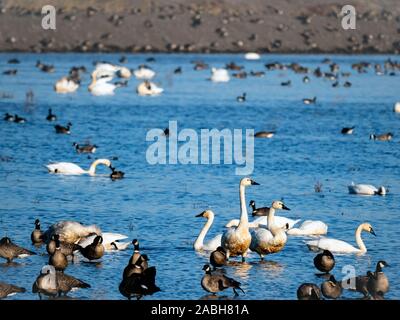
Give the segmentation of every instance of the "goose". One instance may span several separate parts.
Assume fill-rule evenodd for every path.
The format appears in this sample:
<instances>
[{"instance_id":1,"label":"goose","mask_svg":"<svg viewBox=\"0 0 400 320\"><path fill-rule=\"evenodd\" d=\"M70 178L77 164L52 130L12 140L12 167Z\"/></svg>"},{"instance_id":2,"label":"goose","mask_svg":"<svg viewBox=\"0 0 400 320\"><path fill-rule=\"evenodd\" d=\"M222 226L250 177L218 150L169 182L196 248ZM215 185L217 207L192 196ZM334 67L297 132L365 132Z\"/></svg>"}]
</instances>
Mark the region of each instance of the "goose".
<instances>
[{"instance_id":1,"label":"goose","mask_svg":"<svg viewBox=\"0 0 400 320\"><path fill-rule=\"evenodd\" d=\"M14 120L15 123L25 123L27 120L24 118L17 115L15 115Z\"/></svg>"},{"instance_id":2,"label":"goose","mask_svg":"<svg viewBox=\"0 0 400 320\"><path fill-rule=\"evenodd\" d=\"M57 80L54 86L54 90L58 93L66 94L67 93L72 93L76 91L79 87L79 83L69 77L62 77L61 79Z\"/></svg>"},{"instance_id":3,"label":"goose","mask_svg":"<svg viewBox=\"0 0 400 320\"><path fill-rule=\"evenodd\" d=\"M182 68L181 67L177 67L174 71L174 74L182 74Z\"/></svg>"},{"instance_id":4,"label":"goose","mask_svg":"<svg viewBox=\"0 0 400 320\"><path fill-rule=\"evenodd\" d=\"M239 96L236 98L237 102L245 102L246 100L246 93L244 93L240 96Z\"/></svg>"},{"instance_id":5,"label":"goose","mask_svg":"<svg viewBox=\"0 0 400 320\"><path fill-rule=\"evenodd\" d=\"M274 136L275 132L276 131L261 131L256 133L255 132L254 137L259 138L272 138Z\"/></svg>"},{"instance_id":6,"label":"goose","mask_svg":"<svg viewBox=\"0 0 400 320\"><path fill-rule=\"evenodd\" d=\"M128 264L125 268L123 272L123 278L125 279L131 276L132 274L137 273L141 273L145 270L149 268L148 263L149 259L150 260L146 254L139 255L138 259L133 259L133 255L130 260Z\"/></svg>"},{"instance_id":7,"label":"goose","mask_svg":"<svg viewBox=\"0 0 400 320\"><path fill-rule=\"evenodd\" d=\"M249 52L245 54L244 58L247 60L259 60L261 58L260 54L253 52Z\"/></svg>"},{"instance_id":8,"label":"goose","mask_svg":"<svg viewBox=\"0 0 400 320\"><path fill-rule=\"evenodd\" d=\"M303 236L310 235L323 235L327 234L328 230L328 226L323 222L322 221L306 220L301 224L299 228L292 228L286 232L289 235Z\"/></svg>"},{"instance_id":9,"label":"goose","mask_svg":"<svg viewBox=\"0 0 400 320\"><path fill-rule=\"evenodd\" d=\"M303 77L303 81L302 79L303 83L309 83L310 81L309 77L307 76Z\"/></svg>"},{"instance_id":10,"label":"goose","mask_svg":"<svg viewBox=\"0 0 400 320\"><path fill-rule=\"evenodd\" d=\"M88 170L85 170L73 163L67 162L63 162L51 163L47 165L46 166L49 172L50 173L68 175L75 175L88 174L91 176L95 176L96 174L96 169L99 164L102 164L110 168L111 166L111 161L107 159L98 159L93 162Z\"/></svg>"},{"instance_id":11,"label":"goose","mask_svg":"<svg viewBox=\"0 0 400 320\"><path fill-rule=\"evenodd\" d=\"M337 81L335 81L332 85L332 87L338 87L339 86L339 82Z\"/></svg>"},{"instance_id":12,"label":"goose","mask_svg":"<svg viewBox=\"0 0 400 320\"><path fill-rule=\"evenodd\" d=\"M326 273L328 273L334 268L335 264L335 259L332 253L328 250L325 250L321 253L317 254L314 258L313 263L314 261L314 266L320 271Z\"/></svg>"},{"instance_id":13,"label":"goose","mask_svg":"<svg viewBox=\"0 0 400 320\"><path fill-rule=\"evenodd\" d=\"M47 65L40 62L40 60L38 60L36 64L36 68L37 66L41 71L49 73L53 73L55 70L54 66L52 65Z\"/></svg>"},{"instance_id":14,"label":"goose","mask_svg":"<svg viewBox=\"0 0 400 320\"><path fill-rule=\"evenodd\" d=\"M393 136L393 134L389 132L390 133L387 133L379 135L371 134L370 137L371 140L385 141L389 141L392 140Z\"/></svg>"},{"instance_id":15,"label":"goose","mask_svg":"<svg viewBox=\"0 0 400 320\"><path fill-rule=\"evenodd\" d=\"M50 108L48 111L48 115L46 116L46 120L49 121L56 121L57 119L56 115L52 113L52 109Z\"/></svg>"},{"instance_id":16,"label":"goose","mask_svg":"<svg viewBox=\"0 0 400 320\"><path fill-rule=\"evenodd\" d=\"M155 72L151 69L143 65L140 65L138 69L134 71L134 74L137 79L141 79L148 80L152 79L155 75Z\"/></svg>"},{"instance_id":17,"label":"goose","mask_svg":"<svg viewBox=\"0 0 400 320\"><path fill-rule=\"evenodd\" d=\"M354 128L355 130L355 126L351 127L346 127L342 128L341 133L345 135L349 135L353 134Z\"/></svg>"},{"instance_id":18,"label":"goose","mask_svg":"<svg viewBox=\"0 0 400 320\"><path fill-rule=\"evenodd\" d=\"M57 125L54 126L55 130L57 134L69 134L71 133L70 129L71 129L72 124L70 121L65 127L57 124Z\"/></svg>"},{"instance_id":19,"label":"goose","mask_svg":"<svg viewBox=\"0 0 400 320\"><path fill-rule=\"evenodd\" d=\"M71 256L73 261L74 256L74 252L79 251L79 246L78 244L61 241L60 240L60 238L58 234L53 234L50 241L48 242L46 246L46 250L49 255L53 255L55 253L56 249L56 241L59 241L59 242L61 253L68 257L69 256Z\"/></svg>"},{"instance_id":20,"label":"goose","mask_svg":"<svg viewBox=\"0 0 400 320\"><path fill-rule=\"evenodd\" d=\"M32 287L32 292L34 293L38 293L40 300L41 298L41 294L42 294L55 297L58 293L58 289L56 275L56 271L54 267L50 265L46 265L42 267L42 268L39 275L36 279Z\"/></svg>"},{"instance_id":21,"label":"goose","mask_svg":"<svg viewBox=\"0 0 400 320\"><path fill-rule=\"evenodd\" d=\"M250 71L250 75L256 77L263 77L265 76L265 72L261 71Z\"/></svg>"},{"instance_id":22,"label":"goose","mask_svg":"<svg viewBox=\"0 0 400 320\"><path fill-rule=\"evenodd\" d=\"M70 275L64 273L58 272L56 272L56 277L58 294L61 295L62 293L65 295L70 291L80 288L90 288L91 286L87 283Z\"/></svg>"},{"instance_id":23,"label":"goose","mask_svg":"<svg viewBox=\"0 0 400 320\"><path fill-rule=\"evenodd\" d=\"M249 202L249 206L251 206L252 210L252 216L267 216L269 213L270 209L271 208L267 207L256 208L256 204L254 200L252 200Z\"/></svg>"},{"instance_id":24,"label":"goose","mask_svg":"<svg viewBox=\"0 0 400 320\"><path fill-rule=\"evenodd\" d=\"M289 80L285 82L281 82L281 86L291 86L291 80Z\"/></svg>"},{"instance_id":25,"label":"goose","mask_svg":"<svg viewBox=\"0 0 400 320\"><path fill-rule=\"evenodd\" d=\"M376 236L376 235L372 227L369 223L365 222L365 223L360 224L356 230L355 235L356 241L358 248L355 247L346 242L340 240L328 238L323 238L306 242L306 243L310 250L329 250L334 253L334 252L341 253L352 253L363 254L367 252L367 249L361 237L361 232L364 231L368 232Z\"/></svg>"},{"instance_id":26,"label":"goose","mask_svg":"<svg viewBox=\"0 0 400 320\"><path fill-rule=\"evenodd\" d=\"M213 267L215 271L217 267L221 267L225 265L226 265L227 261L226 256L226 252L224 248L220 246L210 254L210 263Z\"/></svg>"},{"instance_id":27,"label":"goose","mask_svg":"<svg viewBox=\"0 0 400 320\"><path fill-rule=\"evenodd\" d=\"M245 67L236 64L235 62L231 62L225 65L225 67L226 69L231 70L239 71L243 69Z\"/></svg>"},{"instance_id":28,"label":"goose","mask_svg":"<svg viewBox=\"0 0 400 320\"><path fill-rule=\"evenodd\" d=\"M127 278L130 274L135 272L140 266L141 268L141 264L138 264L138 266L136 266L136 263L142 255L141 255L140 251L139 242L137 239L133 239L132 243L134 246L134 251L130 259L128 264L125 268L123 272L123 278Z\"/></svg>"},{"instance_id":29,"label":"goose","mask_svg":"<svg viewBox=\"0 0 400 320\"><path fill-rule=\"evenodd\" d=\"M54 224L47 229L45 233L45 238L49 242L53 235L59 235L59 240L62 242L73 243L77 243L82 239L90 236L94 234L99 235L102 233L99 227L93 225L85 226L77 222L73 221L61 221Z\"/></svg>"},{"instance_id":30,"label":"goose","mask_svg":"<svg viewBox=\"0 0 400 320\"><path fill-rule=\"evenodd\" d=\"M212 251L216 249L217 247L221 246L221 242L222 234L219 234L212 239L210 240L206 243L204 243L204 239L207 233L211 227L214 220L214 212L211 210L206 210L195 216L198 217L203 217L207 219L206 223L202 229L193 245L194 250L199 251L203 250L208 251Z\"/></svg>"},{"instance_id":31,"label":"goose","mask_svg":"<svg viewBox=\"0 0 400 320\"><path fill-rule=\"evenodd\" d=\"M17 69L9 69L11 70L7 70L2 73L5 75L16 75L18 71Z\"/></svg>"},{"instance_id":32,"label":"goose","mask_svg":"<svg viewBox=\"0 0 400 320\"><path fill-rule=\"evenodd\" d=\"M349 290L354 291L356 291L363 294L364 298L368 297L369 293L367 287L368 280L368 276L366 275L360 275L353 278L345 279L347 280L342 280L342 287Z\"/></svg>"},{"instance_id":33,"label":"goose","mask_svg":"<svg viewBox=\"0 0 400 320\"><path fill-rule=\"evenodd\" d=\"M318 98L315 97L311 99L307 98L303 99L303 103L307 105L311 104L315 104L316 103L316 99Z\"/></svg>"},{"instance_id":34,"label":"goose","mask_svg":"<svg viewBox=\"0 0 400 320\"><path fill-rule=\"evenodd\" d=\"M7 61L9 62L6 63L11 64L19 64L20 62L18 59L14 58L11 59Z\"/></svg>"},{"instance_id":35,"label":"goose","mask_svg":"<svg viewBox=\"0 0 400 320\"><path fill-rule=\"evenodd\" d=\"M146 80L138 85L136 90L138 95L141 96L153 96L161 94L164 90L164 89L159 87L155 84L152 82Z\"/></svg>"},{"instance_id":36,"label":"goose","mask_svg":"<svg viewBox=\"0 0 400 320\"><path fill-rule=\"evenodd\" d=\"M128 238L128 236L122 234L103 232L105 233L101 233L101 235L103 239L103 244L105 251L108 251L123 250L127 249L130 244L130 242L122 242L120 241ZM78 245L83 248L87 247L88 245L92 244L96 236L97 235L93 235L86 237L78 242Z\"/></svg>"},{"instance_id":37,"label":"goose","mask_svg":"<svg viewBox=\"0 0 400 320\"><path fill-rule=\"evenodd\" d=\"M315 284L311 283L302 283L297 290L297 296L298 300L321 300L321 291L319 287Z\"/></svg>"},{"instance_id":38,"label":"goose","mask_svg":"<svg viewBox=\"0 0 400 320\"><path fill-rule=\"evenodd\" d=\"M289 226L288 224L283 228L278 227L275 223L275 210L291 210L281 201L274 201L271 206L268 216L268 229L261 227L252 229L251 235L251 239L250 250L259 254L262 261L265 255L276 253L281 251L284 247L287 241L286 230Z\"/></svg>"},{"instance_id":39,"label":"goose","mask_svg":"<svg viewBox=\"0 0 400 320\"><path fill-rule=\"evenodd\" d=\"M112 77L110 76L103 77L99 79L97 79L98 73L95 69L92 74L91 77L92 81L88 87L89 92L93 95L95 96L114 95L114 91L118 86L114 84L109 83L112 79Z\"/></svg>"},{"instance_id":40,"label":"goose","mask_svg":"<svg viewBox=\"0 0 400 320\"><path fill-rule=\"evenodd\" d=\"M31 240L33 244L39 244L43 242L43 237L44 235L40 228L40 221L41 220L37 219L35 221L35 229L32 231L31 236Z\"/></svg>"},{"instance_id":41,"label":"goose","mask_svg":"<svg viewBox=\"0 0 400 320\"><path fill-rule=\"evenodd\" d=\"M354 184L354 182L352 182L352 184L348 186L348 189L350 194L369 195L379 195L383 196L386 195L386 190L384 186L377 188L375 186L366 184Z\"/></svg>"},{"instance_id":42,"label":"goose","mask_svg":"<svg viewBox=\"0 0 400 320\"><path fill-rule=\"evenodd\" d=\"M377 294L382 296L389 291L389 281L387 277L383 271L383 268L390 266L384 261L382 260L377 263L375 272L372 272L368 271L367 276L368 276L367 287L368 291L373 297L377 295Z\"/></svg>"},{"instance_id":43,"label":"goose","mask_svg":"<svg viewBox=\"0 0 400 320\"><path fill-rule=\"evenodd\" d=\"M247 210L245 198L245 187L253 185L259 185L258 183L251 179L247 177L241 179L239 186L241 213L240 220L238 226L229 228L223 233L221 240L221 246L226 250L227 260L231 256L235 256L242 255L242 260L244 263L251 241L251 235L249 231L248 215Z\"/></svg>"},{"instance_id":44,"label":"goose","mask_svg":"<svg viewBox=\"0 0 400 320\"><path fill-rule=\"evenodd\" d=\"M26 292L26 289L24 288L9 284L4 282L0 282L0 299L7 298L5 297L12 296L18 293L22 293Z\"/></svg>"},{"instance_id":45,"label":"goose","mask_svg":"<svg viewBox=\"0 0 400 320\"><path fill-rule=\"evenodd\" d=\"M5 122L6 121L13 122L15 121L15 116L8 113L6 113L4 117Z\"/></svg>"},{"instance_id":46,"label":"goose","mask_svg":"<svg viewBox=\"0 0 400 320\"><path fill-rule=\"evenodd\" d=\"M54 267L57 271L62 271L62 272L66 269L68 265L68 261L66 255L64 255L61 251L60 242L59 240L55 240L55 250L53 254L49 257L48 264L54 266Z\"/></svg>"},{"instance_id":47,"label":"goose","mask_svg":"<svg viewBox=\"0 0 400 320\"><path fill-rule=\"evenodd\" d=\"M99 78L104 77L114 77L116 74L118 77L125 78L130 78L132 74L130 70L127 68L123 66L119 66L108 63L104 63L102 62L96 64L96 67L94 71Z\"/></svg>"},{"instance_id":48,"label":"goose","mask_svg":"<svg viewBox=\"0 0 400 320\"><path fill-rule=\"evenodd\" d=\"M398 113L400 113L400 102L396 102L394 105L393 110L393 112Z\"/></svg>"},{"instance_id":49,"label":"goose","mask_svg":"<svg viewBox=\"0 0 400 320\"><path fill-rule=\"evenodd\" d=\"M121 171L117 171L114 167L110 167L112 171L111 175L110 173L110 178L113 180L121 179L123 178L125 173Z\"/></svg>"},{"instance_id":50,"label":"goose","mask_svg":"<svg viewBox=\"0 0 400 320\"><path fill-rule=\"evenodd\" d=\"M342 85L345 87L351 87L352 85L352 83L348 81L347 81Z\"/></svg>"},{"instance_id":51,"label":"goose","mask_svg":"<svg viewBox=\"0 0 400 320\"><path fill-rule=\"evenodd\" d=\"M329 279L330 280L324 281L321 285L321 291L324 297L331 299L336 299L340 297L342 293L343 289L341 285L341 282L336 281L335 277L332 274Z\"/></svg>"},{"instance_id":52,"label":"goose","mask_svg":"<svg viewBox=\"0 0 400 320\"><path fill-rule=\"evenodd\" d=\"M73 145L74 146L77 153L95 153L98 147L97 145L86 144L84 145L79 145L78 143L74 142Z\"/></svg>"},{"instance_id":53,"label":"goose","mask_svg":"<svg viewBox=\"0 0 400 320\"><path fill-rule=\"evenodd\" d=\"M230 79L229 74L227 70L222 68L211 68L212 75L210 80L214 82L228 82Z\"/></svg>"},{"instance_id":54,"label":"goose","mask_svg":"<svg viewBox=\"0 0 400 320\"><path fill-rule=\"evenodd\" d=\"M210 267L207 263L203 268L205 272L204 276L203 276L201 281L201 285L204 290L213 294L214 295L217 293L229 288L232 288L235 294L238 295L236 289L238 289L245 293L240 286L241 284L237 281L222 274L218 273L212 273Z\"/></svg>"},{"instance_id":55,"label":"goose","mask_svg":"<svg viewBox=\"0 0 400 320\"><path fill-rule=\"evenodd\" d=\"M0 241L0 257L1 257L7 260L7 263L11 263L14 258L24 258L28 256L35 255L37 254L33 252L23 248L19 246L12 242L10 238L6 237L3 237Z\"/></svg>"},{"instance_id":56,"label":"goose","mask_svg":"<svg viewBox=\"0 0 400 320\"><path fill-rule=\"evenodd\" d=\"M103 245L103 240L102 236L96 236L91 244L85 247L80 247L79 252L86 258L90 260L97 260L101 258L104 255L105 249Z\"/></svg>"}]
</instances>

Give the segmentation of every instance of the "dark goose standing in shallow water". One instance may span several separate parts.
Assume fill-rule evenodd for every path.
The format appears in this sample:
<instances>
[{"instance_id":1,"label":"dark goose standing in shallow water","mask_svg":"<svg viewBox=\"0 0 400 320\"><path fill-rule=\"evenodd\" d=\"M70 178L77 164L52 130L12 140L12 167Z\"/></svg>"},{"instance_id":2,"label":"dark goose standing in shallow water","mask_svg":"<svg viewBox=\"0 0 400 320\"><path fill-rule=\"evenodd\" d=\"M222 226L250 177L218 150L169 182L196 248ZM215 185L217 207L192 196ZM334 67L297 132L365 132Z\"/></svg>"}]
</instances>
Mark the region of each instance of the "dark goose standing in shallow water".
<instances>
[{"instance_id":1,"label":"dark goose standing in shallow water","mask_svg":"<svg viewBox=\"0 0 400 320\"><path fill-rule=\"evenodd\" d=\"M7 259L7 263L11 263L14 258L23 258L31 255L35 255L37 254L33 252L23 248L13 243L10 238L6 237L5 237L0 240L0 257Z\"/></svg>"},{"instance_id":2,"label":"dark goose standing in shallow water","mask_svg":"<svg viewBox=\"0 0 400 320\"><path fill-rule=\"evenodd\" d=\"M0 282L0 299L6 298L6 297L14 295L17 293L23 293L27 290L24 288L20 287L3 282Z\"/></svg>"},{"instance_id":3,"label":"dark goose standing in shallow water","mask_svg":"<svg viewBox=\"0 0 400 320\"><path fill-rule=\"evenodd\" d=\"M215 271L217 269L215 268L221 267L227 264L227 260L226 253L225 249L221 246L220 246L210 254L210 263L213 267Z\"/></svg>"},{"instance_id":4,"label":"dark goose standing in shallow water","mask_svg":"<svg viewBox=\"0 0 400 320\"><path fill-rule=\"evenodd\" d=\"M67 258L61 251L60 242L59 240L55 240L56 249L55 250L54 254L52 254L49 258L49 262L48 260L49 265L50 265L54 266L57 271L63 271L67 268L68 264L68 262Z\"/></svg>"},{"instance_id":5,"label":"dark goose standing in shallow water","mask_svg":"<svg viewBox=\"0 0 400 320\"><path fill-rule=\"evenodd\" d=\"M316 284L310 283L302 283L297 290L297 296L298 300L321 300L321 293L320 289Z\"/></svg>"},{"instance_id":6,"label":"dark goose standing in shallow water","mask_svg":"<svg viewBox=\"0 0 400 320\"><path fill-rule=\"evenodd\" d=\"M321 291L324 297L328 298L329 299L337 299L341 296L342 292L342 287L341 282L336 281L335 277L332 274L329 279L330 280L324 281L321 285Z\"/></svg>"},{"instance_id":7,"label":"dark goose standing in shallow water","mask_svg":"<svg viewBox=\"0 0 400 320\"><path fill-rule=\"evenodd\" d=\"M96 236L93 241L93 243L89 245L84 248L81 247L79 250L82 255L86 258L90 260L97 260L101 258L104 255L105 249L103 245L103 240L102 236Z\"/></svg>"},{"instance_id":8,"label":"dark goose standing in shallow water","mask_svg":"<svg viewBox=\"0 0 400 320\"><path fill-rule=\"evenodd\" d=\"M328 273L334 268L335 264L335 259L332 253L328 250L325 250L321 253L317 254L314 258L314 266L320 271L326 273Z\"/></svg>"},{"instance_id":9,"label":"dark goose standing in shallow water","mask_svg":"<svg viewBox=\"0 0 400 320\"><path fill-rule=\"evenodd\" d=\"M222 274L218 273L212 273L210 266L207 264L202 268L205 272L204 276L203 276L201 281L201 285L204 290L213 294L215 294L229 288L232 288L235 294L238 295L236 289L240 290L244 293L243 289L239 286L242 285L237 281Z\"/></svg>"}]
</instances>

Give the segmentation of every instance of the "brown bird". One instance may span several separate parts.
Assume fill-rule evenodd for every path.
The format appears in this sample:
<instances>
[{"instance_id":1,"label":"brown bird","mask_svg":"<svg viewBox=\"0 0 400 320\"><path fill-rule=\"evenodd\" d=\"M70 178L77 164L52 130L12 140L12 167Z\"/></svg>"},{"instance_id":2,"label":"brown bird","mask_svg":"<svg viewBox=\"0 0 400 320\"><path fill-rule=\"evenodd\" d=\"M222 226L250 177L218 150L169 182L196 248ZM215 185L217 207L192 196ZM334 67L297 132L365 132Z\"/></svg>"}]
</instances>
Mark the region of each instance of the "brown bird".
<instances>
[{"instance_id":1,"label":"brown bird","mask_svg":"<svg viewBox=\"0 0 400 320\"><path fill-rule=\"evenodd\" d=\"M217 267L221 267L225 265L226 265L227 261L226 252L224 248L220 246L218 248L210 254L210 263L213 267L215 271Z\"/></svg>"},{"instance_id":2,"label":"brown bird","mask_svg":"<svg viewBox=\"0 0 400 320\"><path fill-rule=\"evenodd\" d=\"M68 265L68 261L66 256L61 252L60 242L59 240L55 240L56 249L55 250L54 254L49 257L49 265L50 265L54 266L57 271L62 271L62 272L66 269Z\"/></svg>"},{"instance_id":3,"label":"brown bird","mask_svg":"<svg viewBox=\"0 0 400 320\"><path fill-rule=\"evenodd\" d=\"M60 242L61 253L63 253L66 257L71 256L73 260L74 256L74 252L78 251L81 247L77 244L62 241L58 241ZM56 240L59 240L59 236L58 234L54 234L51 239L48 243L46 247L46 249L49 255L53 255L56 249Z\"/></svg>"},{"instance_id":4,"label":"brown bird","mask_svg":"<svg viewBox=\"0 0 400 320\"><path fill-rule=\"evenodd\" d=\"M33 244L39 244L43 243L44 238L44 235L40 228L40 223L39 219L36 219L35 222L35 229L32 231L31 236L31 240Z\"/></svg>"},{"instance_id":5,"label":"brown bird","mask_svg":"<svg viewBox=\"0 0 400 320\"><path fill-rule=\"evenodd\" d=\"M37 254L33 252L23 248L13 243L10 238L6 237L3 237L0 241L0 257L7 259L7 263L11 263L14 258L23 258L31 255L35 255Z\"/></svg>"},{"instance_id":6,"label":"brown bird","mask_svg":"<svg viewBox=\"0 0 400 320\"><path fill-rule=\"evenodd\" d=\"M320 271L326 273L328 273L334 268L335 264L335 259L332 253L328 250L325 250L321 253L320 253L314 257L314 266Z\"/></svg>"},{"instance_id":7,"label":"brown bird","mask_svg":"<svg viewBox=\"0 0 400 320\"><path fill-rule=\"evenodd\" d=\"M82 255L86 258L90 260L96 260L101 258L104 254L105 249L103 245L103 240L102 236L96 236L93 241L93 243L89 245L84 248L81 247L79 250Z\"/></svg>"},{"instance_id":8,"label":"brown bird","mask_svg":"<svg viewBox=\"0 0 400 320\"><path fill-rule=\"evenodd\" d=\"M11 296L16 294L17 293L22 293L26 291L26 289L24 288L9 284L4 282L0 282L0 299L6 298L7 296Z\"/></svg>"},{"instance_id":9,"label":"brown bird","mask_svg":"<svg viewBox=\"0 0 400 320\"><path fill-rule=\"evenodd\" d=\"M70 131L72 124L70 122L65 127L57 124L57 125L54 126L55 130L57 134L69 134L72 132Z\"/></svg>"}]
</instances>

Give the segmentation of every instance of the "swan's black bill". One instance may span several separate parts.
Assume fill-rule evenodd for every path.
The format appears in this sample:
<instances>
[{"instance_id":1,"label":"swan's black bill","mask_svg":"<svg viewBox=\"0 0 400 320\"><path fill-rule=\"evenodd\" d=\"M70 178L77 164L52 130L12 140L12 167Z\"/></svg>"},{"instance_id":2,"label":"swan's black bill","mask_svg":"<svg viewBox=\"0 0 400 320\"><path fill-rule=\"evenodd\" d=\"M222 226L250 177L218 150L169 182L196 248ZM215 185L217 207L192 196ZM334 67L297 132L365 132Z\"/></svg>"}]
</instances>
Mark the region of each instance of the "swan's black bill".
<instances>
[{"instance_id":1,"label":"swan's black bill","mask_svg":"<svg viewBox=\"0 0 400 320\"><path fill-rule=\"evenodd\" d=\"M371 228L370 233L375 236L377 236L374 230Z\"/></svg>"},{"instance_id":2,"label":"swan's black bill","mask_svg":"<svg viewBox=\"0 0 400 320\"><path fill-rule=\"evenodd\" d=\"M204 215L205 211L204 211L199 214L194 217L202 217Z\"/></svg>"},{"instance_id":3,"label":"swan's black bill","mask_svg":"<svg viewBox=\"0 0 400 320\"><path fill-rule=\"evenodd\" d=\"M261 185L253 180L251 180L251 185Z\"/></svg>"},{"instance_id":4,"label":"swan's black bill","mask_svg":"<svg viewBox=\"0 0 400 320\"><path fill-rule=\"evenodd\" d=\"M287 206L283 204L282 207L283 210L287 210L290 211L291 209L287 207Z\"/></svg>"}]
</instances>

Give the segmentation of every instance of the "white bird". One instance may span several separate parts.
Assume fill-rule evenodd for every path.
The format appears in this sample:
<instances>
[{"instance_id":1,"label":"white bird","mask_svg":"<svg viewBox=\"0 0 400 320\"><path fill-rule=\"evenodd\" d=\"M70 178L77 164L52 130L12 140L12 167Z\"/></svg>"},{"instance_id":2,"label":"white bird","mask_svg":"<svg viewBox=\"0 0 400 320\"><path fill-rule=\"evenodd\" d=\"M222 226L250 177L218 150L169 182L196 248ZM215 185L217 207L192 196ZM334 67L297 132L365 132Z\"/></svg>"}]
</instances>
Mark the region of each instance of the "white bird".
<instances>
[{"instance_id":1,"label":"white bird","mask_svg":"<svg viewBox=\"0 0 400 320\"><path fill-rule=\"evenodd\" d=\"M51 163L45 166L47 167L49 172L51 173L69 175L75 175L88 174L92 176L96 175L96 167L100 164L106 165L107 167L111 167L111 161L107 159L96 159L91 165L89 169L90 170L85 170L81 168L81 167L73 163L67 162L63 162Z\"/></svg>"},{"instance_id":2,"label":"white bird","mask_svg":"<svg viewBox=\"0 0 400 320\"><path fill-rule=\"evenodd\" d=\"M136 70L134 72L135 77L138 79L150 80L151 79L155 76L155 72L151 69L144 66L138 66L140 67Z\"/></svg>"},{"instance_id":3,"label":"white bird","mask_svg":"<svg viewBox=\"0 0 400 320\"><path fill-rule=\"evenodd\" d=\"M354 184L354 182L352 182L352 184L348 186L349 193L351 194L370 195L386 195L386 190L384 186L377 188L375 186L366 184Z\"/></svg>"},{"instance_id":4,"label":"white bird","mask_svg":"<svg viewBox=\"0 0 400 320\"><path fill-rule=\"evenodd\" d=\"M100 228L94 225L85 226L78 222L74 221L61 221L54 224L47 229L44 234L44 238L49 241L53 235L58 234L60 241L71 243L76 243L83 239L93 235L101 235L102 233Z\"/></svg>"},{"instance_id":5,"label":"white bird","mask_svg":"<svg viewBox=\"0 0 400 320\"><path fill-rule=\"evenodd\" d=\"M93 95L98 96L109 95L113 95L115 90L118 86L108 82L112 80L112 76L101 77L103 78L98 79L98 71L95 70L91 75L92 80L88 88L89 92Z\"/></svg>"},{"instance_id":6,"label":"white bird","mask_svg":"<svg viewBox=\"0 0 400 320\"><path fill-rule=\"evenodd\" d=\"M214 215L213 211L209 210L206 210L195 216L198 217L202 217L207 218L207 222L206 222L193 245L194 249L197 251L205 250L206 251L212 251L216 250L217 247L221 246L221 242L222 234L219 234L210 240L206 243L204 243L204 239L207 233L211 227L214 220Z\"/></svg>"},{"instance_id":7,"label":"white bird","mask_svg":"<svg viewBox=\"0 0 400 320\"><path fill-rule=\"evenodd\" d=\"M138 95L143 96L152 96L161 94L164 90L163 88L159 87L155 84L152 82L146 80L138 85L137 90Z\"/></svg>"},{"instance_id":8,"label":"white bird","mask_svg":"<svg viewBox=\"0 0 400 320\"><path fill-rule=\"evenodd\" d=\"M268 215L268 229L261 227L252 229L251 234L251 239L250 250L258 253L262 261L265 255L279 252L283 249L287 241L286 230L288 228L288 224L284 227L278 227L275 223L275 210L291 210L281 201L274 201L271 206Z\"/></svg>"},{"instance_id":9,"label":"white bird","mask_svg":"<svg viewBox=\"0 0 400 320\"><path fill-rule=\"evenodd\" d=\"M119 66L108 63L97 63L96 66L95 70L97 74L98 77L112 77L117 76L123 78L130 78L131 76L131 71L127 68L123 66Z\"/></svg>"},{"instance_id":10,"label":"white bird","mask_svg":"<svg viewBox=\"0 0 400 320\"><path fill-rule=\"evenodd\" d=\"M368 232L376 236L376 235L372 227L369 223L363 223L358 226L355 233L355 237L358 248L355 247L344 241L335 239L327 238L321 238L317 240L308 241L306 243L310 250L314 251L327 250L331 251L333 253L357 253L362 254L367 252L367 249L361 237L361 232L364 231Z\"/></svg>"},{"instance_id":11,"label":"white bird","mask_svg":"<svg viewBox=\"0 0 400 320\"><path fill-rule=\"evenodd\" d=\"M328 228L328 226L323 222L321 221L307 220L303 222L299 228L293 228L287 231L288 236L289 235L323 235L327 234Z\"/></svg>"},{"instance_id":12,"label":"white bird","mask_svg":"<svg viewBox=\"0 0 400 320\"><path fill-rule=\"evenodd\" d=\"M227 260L231 256L235 256L242 255L242 261L245 261L251 241L251 235L249 231L248 220L248 216L245 198L245 187L252 185L259 185L258 183L247 177L242 179L241 179L239 187L240 200L241 212L240 221L238 226L230 228L224 232L222 236L221 243L222 247L226 250L226 254Z\"/></svg>"},{"instance_id":13,"label":"white bird","mask_svg":"<svg viewBox=\"0 0 400 320\"><path fill-rule=\"evenodd\" d=\"M288 223L289 229L288 227L289 230L293 228L301 219L296 219L296 220L280 216L274 216L275 221L275 225L280 228L284 228ZM257 218L251 222L249 222L249 228L257 228L259 227L268 228L268 217L266 216L262 216ZM224 226L230 228L231 227L238 226L239 222L239 219L232 219Z\"/></svg>"},{"instance_id":14,"label":"white bird","mask_svg":"<svg viewBox=\"0 0 400 320\"><path fill-rule=\"evenodd\" d=\"M222 68L216 69L218 68L211 68L212 75L211 77L211 81L216 82L228 82L230 79L229 74L227 70Z\"/></svg>"},{"instance_id":15,"label":"white bird","mask_svg":"<svg viewBox=\"0 0 400 320\"><path fill-rule=\"evenodd\" d=\"M74 92L79 88L79 84L74 81L75 80L70 79L67 77L63 77L56 82L54 86L54 90L58 93L70 93Z\"/></svg>"},{"instance_id":16,"label":"white bird","mask_svg":"<svg viewBox=\"0 0 400 320\"><path fill-rule=\"evenodd\" d=\"M260 54L253 52L248 52L250 53L246 53L244 57L245 57L246 60L259 60L261 58Z\"/></svg>"},{"instance_id":17,"label":"white bird","mask_svg":"<svg viewBox=\"0 0 400 320\"><path fill-rule=\"evenodd\" d=\"M394 105L393 110L395 113L400 113L400 102L396 102Z\"/></svg>"},{"instance_id":18,"label":"white bird","mask_svg":"<svg viewBox=\"0 0 400 320\"><path fill-rule=\"evenodd\" d=\"M101 235L103 239L102 243L106 251L118 251L127 249L131 242L122 242L120 241L128 238L128 236L116 233L109 233L105 232L100 234ZM98 234L94 234L94 235L89 236L80 240L78 244L82 247L84 248L93 243L93 241L97 235Z\"/></svg>"}]
</instances>

